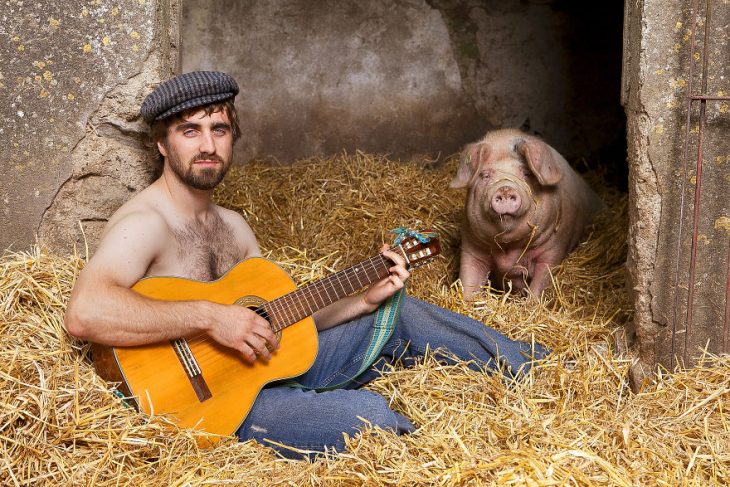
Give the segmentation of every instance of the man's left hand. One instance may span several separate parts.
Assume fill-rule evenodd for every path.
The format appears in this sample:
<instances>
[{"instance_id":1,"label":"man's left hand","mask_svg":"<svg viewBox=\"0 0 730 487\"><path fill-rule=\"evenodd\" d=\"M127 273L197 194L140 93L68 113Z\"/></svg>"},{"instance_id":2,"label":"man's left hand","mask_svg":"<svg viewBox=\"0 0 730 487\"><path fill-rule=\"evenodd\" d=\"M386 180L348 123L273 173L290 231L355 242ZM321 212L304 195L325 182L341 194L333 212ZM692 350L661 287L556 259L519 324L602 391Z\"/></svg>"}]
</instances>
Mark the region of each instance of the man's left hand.
<instances>
[{"instance_id":1,"label":"man's left hand","mask_svg":"<svg viewBox=\"0 0 730 487\"><path fill-rule=\"evenodd\" d=\"M363 299L366 305L374 310L384 301L390 297L403 287L410 274L405 265L405 261L401 255L390 250L390 246L386 244L381 248L381 253L396 264L389 268L390 275L383 279L372 284L363 295Z\"/></svg>"}]
</instances>

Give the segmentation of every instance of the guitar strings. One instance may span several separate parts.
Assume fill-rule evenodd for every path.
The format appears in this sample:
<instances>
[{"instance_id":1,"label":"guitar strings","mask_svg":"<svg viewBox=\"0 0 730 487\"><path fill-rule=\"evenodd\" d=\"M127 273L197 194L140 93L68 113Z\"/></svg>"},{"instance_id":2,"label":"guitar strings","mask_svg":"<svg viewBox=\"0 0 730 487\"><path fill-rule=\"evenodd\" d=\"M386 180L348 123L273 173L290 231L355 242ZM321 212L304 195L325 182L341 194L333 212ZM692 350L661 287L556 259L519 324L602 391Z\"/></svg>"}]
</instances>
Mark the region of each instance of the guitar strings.
<instances>
[{"instance_id":1,"label":"guitar strings","mask_svg":"<svg viewBox=\"0 0 730 487\"><path fill-rule=\"evenodd\" d=\"M381 277L375 264L380 264L386 273L383 277L387 276L388 267L385 262L387 258L380 254L367 260L304 287L287 294L270 302L272 311L283 311L285 319L292 324L298 322L304 317L313 314L312 306L306 296L307 290L314 300L314 304L322 303L323 307L328 305L340 298L336 293L334 281L336 280L343 292L344 297L366 286ZM345 278L350 288L349 293L344 286L340 277ZM358 287L353 285L353 275L357 279ZM334 300L327 289L332 289L335 294ZM275 331L279 331L289 325L285 324ZM326 292L328 301L326 301L322 289ZM360 279L361 275L366 280L364 284ZM375 271L375 276L370 275L370 271ZM304 306L309 306L309 314ZM316 289L317 296L313 295ZM303 304L300 298L304 298Z\"/></svg>"},{"instance_id":2,"label":"guitar strings","mask_svg":"<svg viewBox=\"0 0 730 487\"><path fill-rule=\"evenodd\" d=\"M284 295L263 305L271 310L271 314L284 326L275 325L271 320L272 330L276 333L308 316L313 314L310 305L310 313L307 315L305 307L299 308L300 300L295 300L296 295L300 294L306 299L304 292L309 291L312 298L316 299L313 291L317 286L322 287L337 279L339 286L346 295L350 294L380 278L376 264L380 264L386 272L390 269L385 261L392 262L381 253L360 263ZM197 345L213 341L207 334L201 333L189 337L186 341L190 346ZM328 292L329 303L325 304L324 296L319 289L317 293L324 307L334 302ZM352 291L348 292L344 286L340 277L346 279ZM359 275L363 274L359 268L367 274L363 277L370 280L364 284L360 280ZM357 278L360 287L355 287L352 283L352 276ZM303 316L296 320L297 314L288 312L293 310ZM370 271L375 271L375 278L371 277ZM287 319L283 321L279 319L283 317ZM334 283L329 286L334 289Z\"/></svg>"},{"instance_id":3,"label":"guitar strings","mask_svg":"<svg viewBox=\"0 0 730 487\"><path fill-rule=\"evenodd\" d=\"M287 318L286 322L282 323L283 327L272 323L272 330L275 334L287 327L292 325L313 314L314 313L306 314L304 307L300 310L296 302L292 300L291 295L310 287L317 285L323 281L323 279L303 288L299 289L267 303L267 305L274 302L279 301L277 308L280 311L284 311ZM349 284L352 280L352 276L357 276L357 268L362 266L366 272L376 271L375 278L372 278L369 273L367 277L372 283L380 276L377 272L376 262L380 264L387 272L386 258L382 254L345 270L337 273L327 279L332 280L339 274L346 278ZM215 342L208 334L201 333L187 339L188 345L191 347L198 345ZM295 311L301 311L303 316L297 319L297 315L286 313L287 310L291 310L291 305L293 305ZM202 358L207 355L204 350L195 351L195 355ZM362 285L358 289L351 284L352 292L363 287L362 283L358 277L358 282ZM282 301L282 298L288 298L291 303L286 303L286 299ZM325 296L318 292L319 297ZM345 291L344 286L342 291ZM312 291L309 292L313 295ZM330 301L330 303L335 301Z\"/></svg>"},{"instance_id":4,"label":"guitar strings","mask_svg":"<svg viewBox=\"0 0 730 487\"><path fill-rule=\"evenodd\" d=\"M381 253L360 263L284 295L263 305L267 314L270 312L279 324L270 321L274 331L278 332L306 317L314 314L310 300L306 295L307 291L317 307L318 302L323 307L328 305L340 298L337 294L334 282L336 280L345 296L375 281L388 275L389 267L393 262ZM223 347L213 340L205 332L186 339L182 338L174 340L187 349L186 354L194 363L197 358L216 361L222 360L229 354L221 354L212 347L202 346L210 343ZM402 256L407 257L402 244L393 249L400 251ZM352 290L348 292L342 282L343 277ZM357 280L360 287L355 287L352 282L353 275ZM328 289L332 289L335 294L335 299L331 296ZM382 271L375 266L377 262L383 267ZM281 313L287 320L280 323ZM303 303L309 307L309 313L305 310ZM360 276L367 280L365 284L360 280ZM322 289L326 292L328 303L325 299Z\"/></svg>"}]
</instances>

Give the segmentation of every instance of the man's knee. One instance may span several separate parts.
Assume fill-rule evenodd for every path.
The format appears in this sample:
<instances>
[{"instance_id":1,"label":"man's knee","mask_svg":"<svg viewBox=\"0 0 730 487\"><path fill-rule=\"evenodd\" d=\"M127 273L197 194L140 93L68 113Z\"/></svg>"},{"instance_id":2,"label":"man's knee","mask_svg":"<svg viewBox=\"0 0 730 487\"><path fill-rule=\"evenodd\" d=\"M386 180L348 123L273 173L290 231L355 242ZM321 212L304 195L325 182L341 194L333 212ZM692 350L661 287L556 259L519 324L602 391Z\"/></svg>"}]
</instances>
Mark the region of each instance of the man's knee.
<instances>
[{"instance_id":1,"label":"man's knee","mask_svg":"<svg viewBox=\"0 0 730 487\"><path fill-rule=\"evenodd\" d=\"M360 396L357 401L350 403L351 410L350 415L355 422L351 430L361 429L365 426L377 427L383 430L390 431L399 434L411 432L415 429L408 419L391 409L386 399L380 395L369 391L359 390Z\"/></svg>"}]
</instances>

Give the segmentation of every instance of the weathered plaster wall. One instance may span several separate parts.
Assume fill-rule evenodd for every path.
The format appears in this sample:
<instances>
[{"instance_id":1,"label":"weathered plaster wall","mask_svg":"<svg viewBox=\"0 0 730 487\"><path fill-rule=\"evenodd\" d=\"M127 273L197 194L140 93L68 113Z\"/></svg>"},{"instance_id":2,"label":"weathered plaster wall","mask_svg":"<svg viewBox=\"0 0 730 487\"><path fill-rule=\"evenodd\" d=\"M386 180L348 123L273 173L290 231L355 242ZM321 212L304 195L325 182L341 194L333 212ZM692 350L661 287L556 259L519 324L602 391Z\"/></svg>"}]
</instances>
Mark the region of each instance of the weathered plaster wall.
<instances>
[{"instance_id":1,"label":"weathered plaster wall","mask_svg":"<svg viewBox=\"0 0 730 487\"><path fill-rule=\"evenodd\" d=\"M238 148L237 161L268 155L287 163L297 158L356 149L407 157L417 154L449 154L495 127L529 125L569 157L586 156L616 142L623 143L625 119L619 105L622 8L556 0L504 1L429 0L348 2L293 0L263 1L215 0L207 2L183 0L182 70L217 69L233 73L243 90L236 103L243 116L244 139Z\"/></svg>"},{"instance_id":2,"label":"weathered plaster wall","mask_svg":"<svg viewBox=\"0 0 730 487\"><path fill-rule=\"evenodd\" d=\"M632 369L632 380L635 387L652 374L657 362L670 369L687 354L689 366L705 346L713 353L721 353L728 263L728 243L730 235L730 203L727 195L730 188L730 115L727 101L707 102L707 124L704 131L700 200L698 209L696 274L691 328L687 334L687 308L690 283L689 270L697 181L698 103L692 112L687 167L683 167L685 148L686 96L689 79L691 18L685 1L644 0L628 3L627 44L624 91L628 121L630 212L629 259L630 286L635 296L635 323L639 360ZM726 96L730 93L729 42L730 10L726 2L714 2L716 7L710 27L708 50L708 95ZM697 53L694 57L693 95L701 92L703 22L697 30Z\"/></svg>"},{"instance_id":3,"label":"weathered plaster wall","mask_svg":"<svg viewBox=\"0 0 730 487\"><path fill-rule=\"evenodd\" d=\"M0 187L0 248L24 249L38 237L45 243L59 250L71 251L74 245L83 253L84 244L80 225L93 246L104 222L119 205L149 182L151 170L139 136L144 129L138 118L139 104L155 83L174 72L176 65L179 6L177 0L92 1L38 2L7 0L0 7L0 56L3 60L0 71L0 137L6 150Z\"/></svg>"},{"instance_id":4,"label":"weathered plaster wall","mask_svg":"<svg viewBox=\"0 0 730 487\"><path fill-rule=\"evenodd\" d=\"M115 209L150 181L152 169L142 144L143 125L137 115L139 103L157 82L178 70L178 36L184 37L185 71L196 68L228 70L237 77L244 91L238 99L245 136L236 153L240 162L254 156L273 156L285 162L301 157L357 149L400 156L449 154L493 127L528 125L569 156L590 154L621 137L622 117L617 111L618 81L609 67L621 54L607 33L614 33L601 9L588 9L558 0L512 2L451 0L372 1L360 2L285 0L260 2L225 0L198 2L183 0L73 0L66 2L35 2L8 0L0 4L0 53L4 62L0 68L0 136L9 150L3 165L8 169L0 183L0 245L24 249L38 237L58 251L84 250L84 234L92 249L105 222ZM186 13L180 36L177 27L183 4Z\"/></svg>"}]
</instances>

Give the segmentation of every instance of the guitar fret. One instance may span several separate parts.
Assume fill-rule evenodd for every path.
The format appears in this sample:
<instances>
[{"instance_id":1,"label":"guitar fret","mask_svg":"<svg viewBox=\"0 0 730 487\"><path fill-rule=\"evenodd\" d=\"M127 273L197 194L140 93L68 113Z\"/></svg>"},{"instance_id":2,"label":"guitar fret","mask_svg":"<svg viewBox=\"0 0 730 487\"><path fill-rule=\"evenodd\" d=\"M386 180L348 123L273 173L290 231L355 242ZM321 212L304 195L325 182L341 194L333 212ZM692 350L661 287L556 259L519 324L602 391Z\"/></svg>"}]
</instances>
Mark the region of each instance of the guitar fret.
<instances>
[{"instance_id":1,"label":"guitar fret","mask_svg":"<svg viewBox=\"0 0 730 487\"><path fill-rule=\"evenodd\" d=\"M325 289L327 293L328 305L350 294L341 286L342 290L340 293L335 286L336 279L339 283L339 278L334 276L330 276L327 280ZM333 291L332 292L332 296L330 296L329 290Z\"/></svg>"},{"instance_id":2,"label":"guitar fret","mask_svg":"<svg viewBox=\"0 0 730 487\"><path fill-rule=\"evenodd\" d=\"M359 284L359 288L365 287L364 286L360 280L359 275L359 264L358 267L356 267L354 268L355 276L357 279Z\"/></svg>"},{"instance_id":3,"label":"guitar fret","mask_svg":"<svg viewBox=\"0 0 730 487\"><path fill-rule=\"evenodd\" d=\"M386 263L386 259L381 255L380 257L379 255L378 261L380 265L383 268L382 271L384 275L388 275L390 273L389 269L390 267L391 266Z\"/></svg>"},{"instance_id":4,"label":"guitar fret","mask_svg":"<svg viewBox=\"0 0 730 487\"><path fill-rule=\"evenodd\" d=\"M309 285L302 289L304 290L308 290L310 296L312 300L312 302L310 302L309 298L305 298L306 303L309 308L309 315L313 315L315 313L316 309L316 300L312 290Z\"/></svg>"},{"instance_id":5,"label":"guitar fret","mask_svg":"<svg viewBox=\"0 0 730 487\"><path fill-rule=\"evenodd\" d=\"M383 266L385 271L388 272L389 272L389 268L385 261L385 259L381 258L380 260L380 264Z\"/></svg>"},{"instance_id":6,"label":"guitar fret","mask_svg":"<svg viewBox=\"0 0 730 487\"><path fill-rule=\"evenodd\" d=\"M323 285L327 283L325 282L320 281L318 282L322 283L322 287L324 287L324 290L327 295L327 299L330 301L327 304L327 305L332 303L336 300L330 295L328 288L329 287L325 285ZM322 298L323 297L320 291L319 294Z\"/></svg>"},{"instance_id":7,"label":"guitar fret","mask_svg":"<svg viewBox=\"0 0 730 487\"><path fill-rule=\"evenodd\" d=\"M340 271L332 275L330 280L334 283L335 280L340 289L339 294L345 296L346 296L352 293L352 290L349 291L343 282L342 277L345 276L344 271Z\"/></svg>"},{"instance_id":8,"label":"guitar fret","mask_svg":"<svg viewBox=\"0 0 730 487\"><path fill-rule=\"evenodd\" d=\"M292 311L294 318L294 322L300 321L302 312L299 307L299 300L295 299L299 293L295 292L290 294L290 303Z\"/></svg>"},{"instance_id":9,"label":"guitar fret","mask_svg":"<svg viewBox=\"0 0 730 487\"><path fill-rule=\"evenodd\" d=\"M340 273L336 273L332 276L337 279L337 283L338 283L342 291L343 295L347 295L348 294L340 279L339 274Z\"/></svg>"},{"instance_id":10,"label":"guitar fret","mask_svg":"<svg viewBox=\"0 0 730 487\"><path fill-rule=\"evenodd\" d=\"M344 274L344 275L347 280L348 284L349 284L351 289L350 293L352 293L356 291L357 289L354 285L352 281L348 275L346 271Z\"/></svg>"},{"instance_id":11,"label":"guitar fret","mask_svg":"<svg viewBox=\"0 0 730 487\"><path fill-rule=\"evenodd\" d=\"M279 331L295 323L342 298L351 294L380 279L387 277L389 273L389 269L394 263L382 254L378 254L350 267L282 296L270 302L270 309L272 314L276 319L275 331ZM403 255L403 249L399 247L392 250Z\"/></svg>"},{"instance_id":12,"label":"guitar fret","mask_svg":"<svg viewBox=\"0 0 730 487\"><path fill-rule=\"evenodd\" d=\"M284 302L286 306L286 309L293 323L297 322L297 318L296 309L291 294L288 294Z\"/></svg>"},{"instance_id":13,"label":"guitar fret","mask_svg":"<svg viewBox=\"0 0 730 487\"><path fill-rule=\"evenodd\" d=\"M348 291L346 287L342 283L341 277L344 275L344 271L340 271L331 276L328 280L328 283L331 283L331 288L335 294L335 298L331 302L338 300L342 296L346 296L352 293L352 291ZM340 290L339 292L335 286L335 283L339 286Z\"/></svg>"},{"instance_id":14,"label":"guitar fret","mask_svg":"<svg viewBox=\"0 0 730 487\"><path fill-rule=\"evenodd\" d=\"M296 295L296 300L298 304L297 309L302 311L297 318L302 319L307 316L311 316L313 313L311 306L312 303L309 300L306 295L306 288L302 288ZM307 311L307 307L309 307L309 311Z\"/></svg>"},{"instance_id":15,"label":"guitar fret","mask_svg":"<svg viewBox=\"0 0 730 487\"><path fill-rule=\"evenodd\" d=\"M368 272L368 276L369 280L374 281L378 279L379 278L379 274L377 269L375 266L375 259L371 257L368 261L369 268L367 272Z\"/></svg>"},{"instance_id":16,"label":"guitar fret","mask_svg":"<svg viewBox=\"0 0 730 487\"><path fill-rule=\"evenodd\" d=\"M292 293L292 299L294 303L295 308L297 312L297 316L300 320L304 316L308 316L312 314L311 308L311 304L312 304L307 295L306 288L302 288Z\"/></svg>"},{"instance_id":17,"label":"guitar fret","mask_svg":"<svg viewBox=\"0 0 730 487\"><path fill-rule=\"evenodd\" d=\"M343 295L348 295L353 291L348 291L346 286L347 282L343 282L343 279L342 279L344 275L342 271L335 273L334 275L340 288Z\"/></svg>"},{"instance_id":18,"label":"guitar fret","mask_svg":"<svg viewBox=\"0 0 730 487\"><path fill-rule=\"evenodd\" d=\"M292 320L292 316L290 312L290 310L286 302L288 295L287 295L280 297L280 302L282 310L287 320L290 324L296 322L296 320Z\"/></svg>"},{"instance_id":19,"label":"guitar fret","mask_svg":"<svg viewBox=\"0 0 730 487\"><path fill-rule=\"evenodd\" d=\"M281 331L286 325L286 321L281 313L281 310L276 301L272 301L271 303L276 305L272 307L272 313L276 318L276 324L272 324L272 328L275 333Z\"/></svg>"},{"instance_id":20,"label":"guitar fret","mask_svg":"<svg viewBox=\"0 0 730 487\"><path fill-rule=\"evenodd\" d=\"M371 260L371 269L374 275L373 280L377 280L386 275L382 275L377 266L376 267L377 260ZM385 270L386 270L387 273L387 267ZM382 263L382 259L380 262Z\"/></svg>"},{"instance_id":21,"label":"guitar fret","mask_svg":"<svg viewBox=\"0 0 730 487\"><path fill-rule=\"evenodd\" d=\"M276 327L278 332L282 328L283 330L283 326L286 321L284 315L283 317L282 310L280 304L277 299L271 302L272 306L273 313L276 317L277 323Z\"/></svg>"},{"instance_id":22,"label":"guitar fret","mask_svg":"<svg viewBox=\"0 0 730 487\"><path fill-rule=\"evenodd\" d=\"M289 308L292 313L293 319L294 322L300 321L299 320L300 311L298 307L298 302L295 298L297 294L296 292L289 294Z\"/></svg>"},{"instance_id":23,"label":"guitar fret","mask_svg":"<svg viewBox=\"0 0 730 487\"><path fill-rule=\"evenodd\" d=\"M307 286L302 289L302 296L306 304L309 309L309 315L313 315L318 308L317 303L317 299L314 293L315 289L316 290L314 286Z\"/></svg>"},{"instance_id":24,"label":"guitar fret","mask_svg":"<svg viewBox=\"0 0 730 487\"><path fill-rule=\"evenodd\" d=\"M278 328L283 329L286 325L287 320L283 309L281 303L278 299L274 301L275 307L278 323Z\"/></svg>"},{"instance_id":25,"label":"guitar fret","mask_svg":"<svg viewBox=\"0 0 730 487\"><path fill-rule=\"evenodd\" d=\"M332 302L326 287L322 281L318 281L310 285L311 290L310 292L313 299L317 305L318 309L326 306ZM326 298L322 293L322 287L327 294Z\"/></svg>"}]
</instances>

